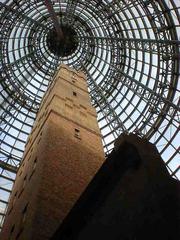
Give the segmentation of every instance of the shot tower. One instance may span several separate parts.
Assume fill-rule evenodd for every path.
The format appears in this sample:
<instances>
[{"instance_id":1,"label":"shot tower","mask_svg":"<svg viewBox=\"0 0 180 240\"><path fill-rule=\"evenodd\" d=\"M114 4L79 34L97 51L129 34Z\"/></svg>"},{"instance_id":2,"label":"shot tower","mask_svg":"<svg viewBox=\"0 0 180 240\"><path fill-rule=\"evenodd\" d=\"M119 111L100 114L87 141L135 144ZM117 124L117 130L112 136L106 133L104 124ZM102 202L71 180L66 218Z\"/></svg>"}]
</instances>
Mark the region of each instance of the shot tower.
<instances>
[{"instance_id":1,"label":"shot tower","mask_svg":"<svg viewBox=\"0 0 180 240\"><path fill-rule=\"evenodd\" d=\"M78 71L83 70L86 74L93 106L96 108L103 141L104 150L107 156L113 149L115 139L124 132L134 133L156 145L171 174L174 178L180 179L179 152L179 87L178 83L180 79L180 41L179 36L180 22L178 1L173 0L163 1L154 1L136 0L122 1L96 0L90 1L74 0L65 0L61 1L49 0L28 1L20 0L5 0L0 2L0 133L0 232L6 213L7 206L18 168L22 160L25 145L38 111L42 98L47 90L59 65L63 63Z\"/></svg>"},{"instance_id":2,"label":"shot tower","mask_svg":"<svg viewBox=\"0 0 180 240\"><path fill-rule=\"evenodd\" d=\"M101 137L96 118L96 111L91 105L85 77L83 73L75 71L64 65L61 65L56 75L52 84L44 97L37 117L34 126L27 142L22 163L18 171L11 197L3 229L1 235L3 240L12 239L24 239L29 240L36 239L49 239L66 216L102 164L104 159L104 154L101 139Z\"/></svg>"}]
</instances>

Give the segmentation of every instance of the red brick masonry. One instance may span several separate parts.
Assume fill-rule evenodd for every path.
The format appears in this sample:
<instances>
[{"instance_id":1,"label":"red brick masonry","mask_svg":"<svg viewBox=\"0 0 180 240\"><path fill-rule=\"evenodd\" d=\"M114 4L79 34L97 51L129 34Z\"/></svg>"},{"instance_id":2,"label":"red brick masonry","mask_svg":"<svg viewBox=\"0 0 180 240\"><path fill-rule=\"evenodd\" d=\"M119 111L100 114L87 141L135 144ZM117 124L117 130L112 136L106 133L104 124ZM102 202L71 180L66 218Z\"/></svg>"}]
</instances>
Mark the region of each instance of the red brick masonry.
<instances>
[{"instance_id":1,"label":"red brick masonry","mask_svg":"<svg viewBox=\"0 0 180 240\"><path fill-rule=\"evenodd\" d=\"M42 104L32 131L27 142L23 160L18 172L11 196L7 214L1 236L2 240L14 239L31 240L49 239L66 216L104 161L104 155L99 128L97 122L95 109L91 105L90 99L84 75L69 68L62 64L53 82L43 99Z\"/></svg>"}]
</instances>

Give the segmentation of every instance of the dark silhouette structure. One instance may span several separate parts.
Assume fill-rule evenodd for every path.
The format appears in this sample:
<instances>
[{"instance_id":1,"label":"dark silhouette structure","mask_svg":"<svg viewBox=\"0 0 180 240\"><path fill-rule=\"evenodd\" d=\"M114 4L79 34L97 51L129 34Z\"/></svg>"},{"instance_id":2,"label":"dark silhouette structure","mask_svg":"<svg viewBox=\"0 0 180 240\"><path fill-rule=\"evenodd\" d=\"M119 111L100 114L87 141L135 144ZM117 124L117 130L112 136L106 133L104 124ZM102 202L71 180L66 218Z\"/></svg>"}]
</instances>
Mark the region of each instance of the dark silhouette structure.
<instances>
[{"instance_id":1,"label":"dark silhouette structure","mask_svg":"<svg viewBox=\"0 0 180 240\"><path fill-rule=\"evenodd\" d=\"M178 181L171 178L166 168L155 147L145 139L141 139L133 134L127 135L122 134L115 143L115 148L96 175L69 214L51 239L54 240L89 240L93 239L116 240L145 240L157 240L161 239L168 240L175 240L180 238L180 185Z\"/></svg>"},{"instance_id":2,"label":"dark silhouette structure","mask_svg":"<svg viewBox=\"0 0 180 240\"><path fill-rule=\"evenodd\" d=\"M34 125L44 95L48 90L60 64L64 64L79 72L83 72L86 76L88 89L92 106L97 110L97 121L100 129L105 155L110 154L114 147L114 141L123 133L132 133L148 140L156 146L172 177L180 180L179 151L179 108L180 54L180 6L178 0L52 0L0 0L0 7L0 232L7 212L7 207L18 169L21 164L27 139Z\"/></svg>"}]
</instances>

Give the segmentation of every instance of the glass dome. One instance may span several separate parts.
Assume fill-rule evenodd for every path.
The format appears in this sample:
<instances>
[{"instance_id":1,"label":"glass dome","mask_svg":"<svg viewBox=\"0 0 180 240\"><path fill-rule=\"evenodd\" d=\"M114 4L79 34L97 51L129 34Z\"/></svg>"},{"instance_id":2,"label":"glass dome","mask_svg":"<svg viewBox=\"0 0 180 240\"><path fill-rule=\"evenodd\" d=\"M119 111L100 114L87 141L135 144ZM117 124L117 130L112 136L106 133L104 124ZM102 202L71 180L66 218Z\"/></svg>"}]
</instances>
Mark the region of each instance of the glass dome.
<instances>
[{"instance_id":1,"label":"glass dome","mask_svg":"<svg viewBox=\"0 0 180 240\"><path fill-rule=\"evenodd\" d=\"M38 0L5 0L0 2L0 126L1 130L0 145L0 218L2 223L14 179L23 154L25 144L34 122L41 100L49 85L59 65L63 63L78 70L84 71L87 76L88 85L92 103L97 111L99 124L103 138L103 143L106 154L110 153L113 148L113 141L123 132L133 132L155 144L163 159L169 171L174 178L180 179L179 154L179 146L180 138L178 134L179 126L179 89L178 84L180 68L180 0L93 0L89 1L81 0L44 1ZM64 35L64 39L58 37L56 30L58 24Z\"/></svg>"}]
</instances>

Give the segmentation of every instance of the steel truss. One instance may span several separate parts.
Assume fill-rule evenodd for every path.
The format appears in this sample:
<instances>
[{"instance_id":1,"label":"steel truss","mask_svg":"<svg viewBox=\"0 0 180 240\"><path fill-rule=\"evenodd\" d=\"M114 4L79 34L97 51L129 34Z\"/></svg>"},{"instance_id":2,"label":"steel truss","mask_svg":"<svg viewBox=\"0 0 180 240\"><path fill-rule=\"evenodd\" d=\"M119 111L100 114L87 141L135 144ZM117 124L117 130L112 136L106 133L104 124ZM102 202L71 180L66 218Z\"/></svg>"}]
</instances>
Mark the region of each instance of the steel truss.
<instances>
[{"instance_id":1,"label":"steel truss","mask_svg":"<svg viewBox=\"0 0 180 240\"><path fill-rule=\"evenodd\" d=\"M93 105L97 108L99 126L103 136L104 149L107 154L112 150L114 141L121 132L134 132L156 144L173 178L180 178L178 135L180 118L179 111L179 91L178 86L180 66L180 6L175 4L174 0L105 0L101 1L97 0L86 1L82 0L65 0L61 1L57 0L48 1L40 0L25 1L21 0L5 0L0 2L0 131L0 220L2 225L9 197L18 167L21 161L25 144L34 122L42 98L48 87L59 64L64 63L74 68L85 72ZM73 54L65 57L60 57L51 52L47 44L48 31L53 28L58 28L58 24L64 26L68 25L73 28L76 33L77 48Z\"/></svg>"}]
</instances>

